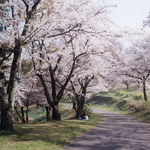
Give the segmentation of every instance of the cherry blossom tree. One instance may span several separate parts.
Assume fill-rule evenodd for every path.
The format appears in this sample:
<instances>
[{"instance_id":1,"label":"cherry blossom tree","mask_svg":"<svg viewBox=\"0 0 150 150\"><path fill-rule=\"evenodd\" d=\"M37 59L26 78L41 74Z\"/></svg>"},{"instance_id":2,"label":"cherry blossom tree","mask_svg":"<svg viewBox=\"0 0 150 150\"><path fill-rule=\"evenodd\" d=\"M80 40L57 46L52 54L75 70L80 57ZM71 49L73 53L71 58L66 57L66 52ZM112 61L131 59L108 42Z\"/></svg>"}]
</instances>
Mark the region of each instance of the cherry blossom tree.
<instances>
[{"instance_id":1,"label":"cherry blossom tree","mask_svg":"<svg viewBox=\"0 0 150 150\"><path fill-rule=\"evenodd\" d=\"M8 84L5 91L3 92L5 93L2 98L2 105L1 110L2 116L1 125L1 129L7 129L11 130L13 127L12 112L13 114L13 106L15 98L15 89L18 82L18 75L22 50L23 46L26 45L30 38L33 37L33 32L36 33L34 29L29 28L29 24L33 23L35 21L32 21L37 9L38 4L39 6L40 0L34 1L27 1L21 0L23 1L16 1L18 0L12 1L11 0L6 2L0 5L3 9L0 10L1 20L0 20L4 25L9 27L6 31L1 33L1 37L0 42L1 46L7 43L7 48L13 56L11 64L10 76L9 79ZM8 9L9 7L9 11L5 11L5 9Z\"/></svg>"},{"instance_id":2,"label":"cherry blossom tree","mask_svg":"<svg viewBox=\"0 0 150 150\"><path fill-rule=\"evenodd\" d=\"M22 51L26 51L24 52L27 53L34 49L33 54L38 57L38 51L41 56L41 50L38 46L34 46L40 41L46 41L43 43L47 46L56 42L57 43L63 41L63 43L58 46L61 50L68 45L82 33L82 35L87 35L87 37L92 35L99 38L102 41L103 38L109 34L105 31L109 29L108 24L108 19L106 15L107 11L107 7L100 3L100 4L96 1L84 1L80 2L72 0L73 1L63 1L61 0L57 1L35 0L14 0L10 0L0 5L0 6L4 8L0 10L1 20L0 20L6 27L7 25L7 30L1 34L0 44L7 44L7 48L10 53L8 56L11 55L12 57L11 67L9 80L3 96L2 110L5 111L2 115L1 128L4 129L12 129L13 127L12 115L13 109L13 105L15 97L16 86L18 82L19 69ZM54 62L55 66L49 65L52 73L55 72L55 67L57 70L57 66ZM76 55L73 54L74 60L74 64L80 54L76 54ZM59 53L57 55L58 57L56 62L59 63L60 58ZM71 77L69 77L63 87L65 87ZM62 89L58 97L62 97ZM3 10L9 7L9 11L5 11ZM37 73L38 77L41 79L40 73ZM56 118L59 118L59 113L57 113ZM59 49L55 48L56 53ZM5 109L6 105L9 108ZM54 111L58 109L55 107ZM101 22L98 21L100 18ZM49 101L52 106L53 104ZM5 59L1 61L5 61Z\"/></svg>"},{"instance_id":3,"label":"cherry blossom tree","mask_svg":"<svg viewBox=\"0 0 150 150\"><path fill-rule=\"evenodd\" d=\"M70 90L73 94L74 95L70 94L69 94L71 99L73 103L73 109L75 110L76 114L76 119L78 119L81 114L81 111L82 113L84 107L84 103L86 99L87 89L89 87L90 83L94 78L94 76L85 76L85 78L79 78L78 81L74 81L74 83L71 81L70 83L71 85L69 89L70 89Z\"/></svg>"},{"instance_id":4,"label":"cherry blossom tree","mask_svg":"<svg viewBox=\"0 0 150 150\"><path fill-rule=\"evenodd\" d=\"M111 74L114 80L117 78L116 82L117 81L120 81L125 78L129 80L127 81L138 82L138 83L141 82L142 84L143 90L144 100L147 101L146 87L146 83L149 79L150 74L149 61L150 63L149 54L149 46L150 48L149 41L149 37L145 32L141 32L141 31L139 32L135 32L137 33L136 35L132 34L132 38L131 42L127 47L123 49L121 53L117 55L120 61L117 61L115 66L113 67L112 74Z\"/></svg>"},{"instance_id":5,"label":"cherry blossom tree","mask_svg":"<svg viewBox=\"0 0 150 150\"><path fill-rule=\"evenodd\" d=\"M147 39L144 39L144 41L141 41L141 45L138 44L138 47L136 47L135 52L132 56L132 60L129 60L131 61L126 63L126 67L123 72L123 74L129 77L137 79L141 82L143 86L143 90L144 100L147 101L146 84L147 80L148 81L150 74L150 67L149 69L150 64L148 63L150 63L149 54L149 42L148 44L145 40Z\"/></svg>"},{"instance_id":6,"label":"cherry blossom tree","mask_svg":"<svg viewBox=\"0 0 150 150\"><path fill-rule=\"evenodd\" d=\"M53 110L52 118L56 120L60 120L61 118L58 107L58 105L60 101L64 94L65 89L73 75L75 69L79 67L79 61L82 57L82 56L86 55L86 52L81 53L77 55L75 54L77 53L73 52L67 55L63 53L62 54L64 55L56 55L56 54L52 56L52 53L51 55L47 55L47 60L54 60L54 62L50 61L50 64L48 61L48 66L45 68L37 68L38 65L36 63L35 68L37 72L37 75L41 81L43 85L47 101L52 108ZM47 71L48 69L48 75L47 73L46 69ZM41 64L41 61L38 62ZM48 82L49 83L51 84L49 86ZM47 87L50 86L50 88ZM38 61L33 61L36 62ZM43 67L43 62L42 65ZM44 72L42 71L45 70ZM46 56L45 54L44 56ZM48 83L46 83L47 81Z\"/></svg>"},{"instance_id":7,"label":"cherry blossom tree","mask_svg":"<svg viewBox=\"0 0 150 150\"><path fill-rule=\"evenodd\" d=\"M34 86L37 81L36 77L35 76L34 72L32 72L33 70L32 60L28 60L22 59L20 70L18 78L19 78L18 81L19 81L16 87L14 105L15 110L20 119L21 119L22 123L28 123L28 116L29 104L30 104L29 100L32 92L35 91ZM19 107L21 111L21 115L19 114L18 109ZM26 115L26 119L24 113L24 111ZM23 109L26 108L26 110Z\"/></svg>"},{"instance_id":8,"label":"cherry blossom tree","mask_svg":"<svg viewBox=\"0 0 150 150\"><path fill-rule=\"evenodd\" d=\"M95 51L100 51L100 46L92 46L97 44L100 45L99 43L108 35L108 31L107 33L105 29L107 27L104 25L107 20L105 15L106 7L100 6L100 8L94 9L93 5L89 1L84 3L70 3L70 8L62 12L69 14L67 17L61 19L63 22L59 22L59 27L55 30L60 32L55 35L48 35L44 36L42 40L36 40L32 43L33 53L32 53L34 61L33 62L35 66L35 70L37 75L41 81L43 85L45 92L46 97L49 104L53 108L53 113L52 118L60 121L60 114L58 110L58 104L63 95L65 88L69 82L72 76L74 71L82 61L83 55L87 55L89 53L99 53ZM50 77L49 81L51 84L51 90L46 90L48 89L46 84L48 75ZM88 48L91 50L86 51L84 48L89 41L94 43ZM63 21L64 19L70 20L71 22L68 27L68 22L66 25L66 21ZM95 21L98 19L102 19L102 23L98 22L98 25ZM33 52L37 50L41 50L39 54ZM70 28L64 32L65 27ZM49 75L45 74L48 69ZM90 12L88 11L90 7L92 8ZM62 23L63 28L59 28ZM51 36L51 40L49 39Z\"/></svg>"}]
</instances>

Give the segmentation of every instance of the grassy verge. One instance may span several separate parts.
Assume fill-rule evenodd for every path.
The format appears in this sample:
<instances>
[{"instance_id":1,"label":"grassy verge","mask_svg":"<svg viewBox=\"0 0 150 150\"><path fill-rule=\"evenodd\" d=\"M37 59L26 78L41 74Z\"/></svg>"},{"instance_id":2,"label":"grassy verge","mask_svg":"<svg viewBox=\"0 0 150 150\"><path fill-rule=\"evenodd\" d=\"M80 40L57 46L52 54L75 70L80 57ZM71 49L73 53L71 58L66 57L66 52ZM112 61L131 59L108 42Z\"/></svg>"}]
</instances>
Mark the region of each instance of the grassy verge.
<instances>
[{"instance_id":1,"label":"grassy verge","mask_svg":"<svg viewBox=\"0 0 150 150\"><path fill-rule=\"evenodd\" d=\"M54 150L58 150L62 148L70 142L70 141L88 131L93 128L100 123L103 122L102 117L96 114L91 115L89 120L88 121L82 120L75 120L71 119L59 121L44 122L44 120L42 119L41 120L37 118L37 114L40 118L43 118L42 114L42 113L39 112L42 110L33 110L37 112L30 112L30 117L35 117L33 123L25 124L14 124L14 131L10 132L6 131L0 131L0 149L3 150L47 150L49 149ZM64 112L64 117L67 116ZM38 121L37 123L36 118Z\"/></svg>"},{"instance_id":2,"label":"grassy verge","mask_svg":"<svg viewBox=\"0 0 150 150\"><path fill-rule=\"evenodd\" d=\"M148 122L150 122L150 100L146 101L148 102L144 101L144 100L141 92L135 91L137 92L119 91L115 92L101 92L93 95L91 99L87 101L88 105L96 107L102 109L119 112L125 114L137 117Z\"/></svg>"}]
</instances>

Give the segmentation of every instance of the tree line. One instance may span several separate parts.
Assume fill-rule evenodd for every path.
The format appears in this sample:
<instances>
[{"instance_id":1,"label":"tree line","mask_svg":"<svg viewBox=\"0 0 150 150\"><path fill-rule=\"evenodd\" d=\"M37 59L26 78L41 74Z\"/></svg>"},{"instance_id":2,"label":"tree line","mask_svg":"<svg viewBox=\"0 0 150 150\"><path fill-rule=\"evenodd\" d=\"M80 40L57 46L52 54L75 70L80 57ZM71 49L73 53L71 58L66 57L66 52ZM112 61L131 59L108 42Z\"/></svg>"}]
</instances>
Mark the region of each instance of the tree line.
<instances>
[{"instance_id":1,"label":"tree line","mask_svg":"<svg viewBox=\"0 0 150 150\"><path fill-rule=\"evenodd\" d=\"M1 129L13 130L13 112L16 111L16 112L23 123L27 123L29 107L31 103L36 103L45 109L47 121L51 119L56 120L61 120L61 116L59 110L59 104L62 98L67 97L72 101L74 109L76 113L76 119L80 116L84 106L84 103L89 95L97 90L107 90L114 84L126 83L127 89L132 81L138 85L142 82L143 88L144 99L147 100L146 87L146 81L148 81L150 73L149 64L149 36L141 32L132 32L127 30L117 31L109 16L108 11L111 6L106 5L102 2L94 1L96 0L89 1L83 0L82 2L77 0L67 1L57 0L59 1L47 0L12 0L0 1L0 22L2 26L0 30L0 89ZM126 48L123 41L127 41L131 44ZM139 36L138 41L133 38L138 36ZM50 116L50 112L52 109L52 119ZM148 19L145 23L146 24L150 23ZM21 111L20 115L18 111L19 107ZM26 112L24 109L26 106Z\"/></svg>"}]
</instances>

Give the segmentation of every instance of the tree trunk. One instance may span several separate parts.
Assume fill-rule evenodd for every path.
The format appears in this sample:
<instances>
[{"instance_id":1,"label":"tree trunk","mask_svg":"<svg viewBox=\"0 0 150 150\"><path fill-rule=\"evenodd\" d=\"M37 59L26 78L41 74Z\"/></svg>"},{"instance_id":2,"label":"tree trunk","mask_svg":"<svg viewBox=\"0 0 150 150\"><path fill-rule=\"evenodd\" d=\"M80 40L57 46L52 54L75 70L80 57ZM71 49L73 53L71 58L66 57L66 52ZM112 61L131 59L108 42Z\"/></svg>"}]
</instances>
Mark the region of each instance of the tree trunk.
<instances>
[{"instance_id":1,"label":"tree trunk","mask_svg":"<svg viewBox=\"0 0 150 150\"><path fill-rule=\"evenodd\" d=\"M28 116L29 104L29 98L27 98L27 102L26 109L27 107L26 112L26 123L28 123Z\"/></svg>"},{"instance_id":2,"label":"tree trunk","mask_svg":"<svg viewBox=\"0 0 150 150\"><path fill-rule=\"evenodd\" d=\"M72 102L73 104L72 109L76 110L75 111L76 113L77 109L77 105L76 98L72 98Z\"/></svg>"},{"instance_id":3,"label":"tree trunk","mask_svg":"<svg viewBox=\"0 0 150 150\"><path fill-rule=\"evenodd\" d=\"M16 112L16 113L22 122L22 118L19 113L16 106L14 108Z\"/></svg>"},{"instance_id":4,"label":"tree trunk","mask_svg":"<svg viewBox=\"0 0 150 150\"><path fill-rule=\"evenodd\" d=\"M50 106L46 106L48 107L45 107L46 111L46 116L47 122L50 121L50 110L51 110Z\"/></svg>"},{"instance_id":5,"label":"tree trunk","mask_svg":"<svg viewBox=\"0 0 150 150\"><path fill-rule=\"evenodd\" d=\"M2 98L2 106L1 111L2 115L1 124L1 129L10 130L14 129L13 128L13 109L14 101L15 91L16 85L18 81L18 75L20 62L21 56L21 51L22 53L20 43L19 41L16 41L16 47L14 49L14 57L12 63L10 76L7 90L7 94L6 94L5 98Z\"/></svg>"},{"instance_id":6,"label":"tree trunk","mask_svg":"<svg viewBox=\"0 0 150 150\"><path fill-rule=\"evenodd\" d=\"M7 99L2 98L1 101L1 124L0 129L5 130L12 130L13 128L13 121L12 114L13 110L12 105L8 105Z\"/></svg>"},{"instance_id":7,"label":"tree trunk","mask_svg":"<svg viewBox=\"0 0 150 150\"><path fill-rule=\"evenodd\" d=\"M128 91L129 89L129 84L126 84L127 88Z\"/></svg>"},{"instance_id":8,"label":"tree trunk","mask_svg":"<svg viewBox=\"0 0 150 150\"><path fill-rule=\"evenodd\" d=\"M146 88L146 84L144 80L143 82L143 90L144 100L147 101L147 97Z\"/></svg>"},{"instance_id":9,"label":"tree trunk","mask_svg":"<svg viewBox=\"0 0 150 150\"><path fill-rule=\"evenodd\" d=\"M22 120L22 123L25 123L25 120L23 107L21 107Z\"/></svg>"},{"instance_id":10,"label":"tree trunk","mask_svg":"<svg viewBox=\"0 0 150 150\"><path fill-rule=\"evenodd\" d=\"M36 109L40 108L39 107L39 101L37 99L36 104Z\"/></svg>"},{"instance_id":11,"label":"tree trunk","mask_svg":"<svg viewBox=\"0 0 150 150\"><path fill-rule=\"evenodd\" d=\"M58 108L58 104L56 105L54 105L52 112L52 119L55 120L61 120L61 118L60 113Z\"/></svg>"},{"instance_id":12,"label":"tree trunk","mask_svg":"<svg viewBox=\"0 0 150 150\"><path fill-rule=\"evenodd\" d=\"M55 120L61 120L61 118L58 107L58 104L53 104L55 103L51 100L47 86L43 77L41 74L37 74L37 75L41 81L44 88L46 98L48 103L52 108L53 109L52 112L52 119Z\"/></svg>"},{"instance_id":13,"label":"tree trunk","mask_svg":"<svg viewBox=\"0 0 150 150\"><path fill-rule=\"evenodd\" d=\"M77 119L80 117L81 113L83 110L85 98L82 96L77 100L77 105L76 118Z\"/></svg>"}]
</instances>

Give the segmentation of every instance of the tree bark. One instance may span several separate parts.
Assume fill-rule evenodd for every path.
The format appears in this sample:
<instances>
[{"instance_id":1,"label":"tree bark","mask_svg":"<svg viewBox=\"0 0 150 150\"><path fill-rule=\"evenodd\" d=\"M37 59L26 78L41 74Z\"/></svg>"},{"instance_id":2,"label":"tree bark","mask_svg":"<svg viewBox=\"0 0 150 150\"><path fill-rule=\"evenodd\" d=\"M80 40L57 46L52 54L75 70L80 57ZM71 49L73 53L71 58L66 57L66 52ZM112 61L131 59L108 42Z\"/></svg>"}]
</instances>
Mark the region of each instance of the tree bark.
<instances>
[{"instance_id":1,"label":"tree bark","mask_svg":"<svg viewBox=\"0 0 150 150\"><path fill-rule=\"evenodd\" d=\"M19 113L16 106L14 108L16 112L16 113L22 122L22 118Z\"/></svg>"},{"instance_id":2,"label":"tree bark","mask_svg":"<svg viewBox=\"0 0 150 150\"><path fill-rule=\"evenodd\" d=\"M52 112L52 119L55 120L59 120L57 121L61 120L61 118L60 113L58 107L58 103L56 106L55 104Z\"/></svg>"},{"instance_id":3,"label":"tree bark","mask_svg":"<svg viewBox=\"0 0 150 150\"><path fill-rule=\"evenodd\" d=\"M143 90L144 100L147 101L147 97L146 88L146 84L144 80L143 82Z\"/></svg>"},{"instance_id":4,"label":"tree bark","mask_svg":"<svg viewBox=\"0 0 150 150\"><path fill-rule=\"evenodd\" d=\"M12 52L14 52L14 57L12 63L10 75L9 81L7 89L7 93L5 97L6 98L2 98L1 117L2 117L1 122L1 129L12 130L13 128L13 124L12 117L13 107L15 92L15 88L17 83L18 77L19 67L20 63L21 53L22 53L20 40L18 39L16 39L15 43L15 47ZM28 9L29 7L25 0L24 2L26 8L26 12L25 23L27 23L23 26L26 26L29 22L34 14L37 7L41 1L42 0L39 0L35 1L33 6L32 6L31 10ZM22 33L22 36L26 35L27 30L25 27ZM22 42L22 45L24 45L26 44L25 40L23 44Z\"/></svg>"},{"instance_id":5,"label":"tree bark","mask_svg":"<svg viewBox=\"0 0 150 150\"><path fill-rule=\"evenodd\" d=\"M13 110L12 105L8 105L8 104L7 100L9 99L5 98L7 99L3 98L1 100L1 124L0 129L3 130L12 130L13 128L13 121L12 114Z\"/></svg>"},{"instance_id":6,"label":"tree bark","mask_svg":"<svg viewBox=\"0 0 150 150\"><path fill-rule=\"evenodd\" d=\"M77 105L75 101L76 100L72 100L73 105L72 109L74 109L76 113L77 109L77 106L75 105Z\"/></svg>"},{"instance_id":7,"label":"tree bark","mask_svg":"<svg viewBox=\"0 0 150 150\"><path fill-rule=\"evenodd\" d=\"M128 91L129 89L129 84L126 84L127 88Z\"/></svg>"},{"instance_id":8,"label":"tree bark","mask_svg":"<svg viewBox=\"0 0 150 150\"><path fill-rule=\"evenodd\" d=\"M13 128L13 116L12 112L13 114L14 101L15 91L16 85L18 81L18 75L20 62L21 56L21 52L22 52L21 48L20 41L16 41L16 45L14 49L14 55L12 63L10 76L7 89L7 93L5 95L2 99L1 116L2 117L1 122L1 129L10 130L14 129Z\"/></svg>"},{"instance_id":9,"label":"tree bark","mask_svg":"<svg viewBox=\"0 0 150 150\"><path fill-rule=\"evenodd\" d=\"M31 89L27 97L26 104L26 123L28 123L28 118L29 106L29 99L31 95ZM32 84L32 90L34 85L35 84Z\"/></svg>"},{"instance_id":10,"label":"tree bark","mask_svg":"<svg viewBox=\"0 0 150 150\"><path fill-rule=\"evenodd\" d=\"M44 88L46 98L48 103L52 108L53 109L52 114L52 119L55 120L61 120L61 118L58 107L58 104L54 104L53 100L51 99L49 94L47 86L43 77L41 74L37 74L37 75L41 81ZM53 99L56 98L55 96Z\"/></svg>"},{"instance_id":11,"label":"tree bark","mask_svg":"<svg viewBox=\"0 0 150 150\"><path fill-rule=\"evenodd\" d=\"M26 123L28 123L28 117L29 105L29 98L27 98L27 99L26 112Z\"/></svg>"},{"instance_id":12,"label":"tree bark","mask_svg":"<svg viewBox=\"0 0 150 150\"><path fill-rule=\"evenodd\" d=\"M22 123L23 123L27 122L25 120L23 107L22 105L21 109L22 119Z\"/></svg>"},{"instance_id":13,"label":"tree bark","mask_svg":"<svg viewBox=\"0 0 150 150\"><path fill-rule=\"evenodd\" d=\"M46 111L46 116L47 122L51 120L50 117L50 110L51 110L50 106L46 106L48 107L45 107Z\"/></svg>"},{"instance_id":14,"label":"tree bark","mask_svg":"<svg viewBox=\"0 0 150 150\"><path fill-rule=\"evenodd\" d=\"M85 99L82 95L77 101L77 105L76 118L77 119L80 117L81 113L83 110L84 103Z\"/></svg>"}]
</instances>

